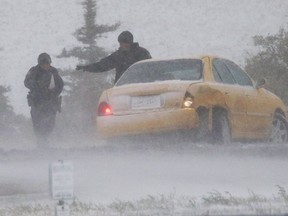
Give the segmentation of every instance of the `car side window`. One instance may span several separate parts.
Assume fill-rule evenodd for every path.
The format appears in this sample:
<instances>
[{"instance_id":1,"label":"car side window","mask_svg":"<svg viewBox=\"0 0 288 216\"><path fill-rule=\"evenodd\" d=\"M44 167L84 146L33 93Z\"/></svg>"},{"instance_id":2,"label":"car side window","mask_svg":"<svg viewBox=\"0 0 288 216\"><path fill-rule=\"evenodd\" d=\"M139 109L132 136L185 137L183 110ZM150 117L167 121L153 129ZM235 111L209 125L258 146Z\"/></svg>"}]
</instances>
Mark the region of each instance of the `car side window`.
<instances>
[{"instance_id":1,"label":"car side window","mask_svg":"<svg viewBox=\"0 0 288 216\"><path fill-rule=\"evenodd\" d=\"M231 73L228 69L227 67L222 60L218 59L214 59L213 62L213 73L214 77L217 82L220 82L228 84L234 84L237 82L234 79L233 75Z\"/></svg>"},{"instance_id":2,"label":"car side window","mask_svg":"<svg viewBox=\"0 0 288 216\"><path fill-rule=\"evenodd\" d=\"M213 65L213 75L216 82L220 82L221 84L222 81L216 69L214 63Z\"/></svg>"},{"instance_id":3,"label":"car side window","mask_svg":"<svg viewBox=\"0 0 288 216\"><path fill-rule=\"evenodd\" d=\"M224 61L228 68L231 72L234 78L239 85L246 86L253 86L253 84L249 76L237 65L233 62L226 60Z\"/></svg>"}]
</instances>

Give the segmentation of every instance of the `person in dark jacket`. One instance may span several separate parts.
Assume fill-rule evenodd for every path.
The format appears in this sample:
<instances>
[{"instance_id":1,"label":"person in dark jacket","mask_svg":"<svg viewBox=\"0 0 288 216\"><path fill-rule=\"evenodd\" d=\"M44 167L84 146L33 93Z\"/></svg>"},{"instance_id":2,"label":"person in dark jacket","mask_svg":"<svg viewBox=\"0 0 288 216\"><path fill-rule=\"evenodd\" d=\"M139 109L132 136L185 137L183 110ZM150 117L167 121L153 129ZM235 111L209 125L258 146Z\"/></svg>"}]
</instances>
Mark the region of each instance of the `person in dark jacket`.
<instances>
[{"instance_id":1,"label":"person in dark jacket","mask_svg":"<svg viewBox=\"0 0 288 216\"><path fill-rule=\"evenodd\" d=\"M82 70L90 72L102 72L110 70L116 68L115 84L127 68L136 62L147 59L151 58L149 51L144 48L139 46L139 44L134 42L132 33L128 31L123 31L118 37L118 41L120 45L119 49L110 55L100 60L99 62L87 65L77 65L76 70Z\"/></svg>"},{"instance_id":2,"label":"person in dark jacket","mask_svg":"<svg viewBox=\"0 0 288 216\"><path fill-rule=\"evenodd\" d=\"M64 83L57 70L57 69L51 66L51 57L46 53L41 53L38 57L38 64L30 69L27 74L24 83L25 87L26 87L30 90L27 97L28 101L28 104L31 108L31 116L35 135L40 146L41 147L47 147L47 141L48 137L51 133L54 128L55 124L55 120L57 111L61 112L61 97L59 96L63 89Z\"/></svg>"}]
</instances>

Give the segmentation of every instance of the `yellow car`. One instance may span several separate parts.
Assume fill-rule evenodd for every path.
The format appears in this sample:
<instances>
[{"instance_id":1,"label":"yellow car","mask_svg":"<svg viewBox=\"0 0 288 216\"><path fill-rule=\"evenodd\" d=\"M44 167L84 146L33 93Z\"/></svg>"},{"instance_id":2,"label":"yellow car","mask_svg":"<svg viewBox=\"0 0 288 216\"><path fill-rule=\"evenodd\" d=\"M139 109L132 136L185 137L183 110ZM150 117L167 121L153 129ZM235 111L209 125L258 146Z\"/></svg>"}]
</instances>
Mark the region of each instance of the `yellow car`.
<instances>
[{"instance_id":1,"label":"yellow car","mask_svg":"<svg viewBox=\"0 0 288 216\"><path fill-rule=\"evenodd\" d=\"M254 83L250 78L241 68L231 61L221 58L209 56L198 58L190 58L159 60L145 60L134 64L127 70L113 87L103 92L99 101L97 121L97 131L100 136L107 138L131 135L169 132L186 131L194 135L195 139L210 137L215 141L222 143L229 143L234 140L256 140L269 141L275 143L286 143L288 135L287 131L286 108L283 102L275 95L263 88L265 84L264 79Z\"/></svg>"}]
</instances>

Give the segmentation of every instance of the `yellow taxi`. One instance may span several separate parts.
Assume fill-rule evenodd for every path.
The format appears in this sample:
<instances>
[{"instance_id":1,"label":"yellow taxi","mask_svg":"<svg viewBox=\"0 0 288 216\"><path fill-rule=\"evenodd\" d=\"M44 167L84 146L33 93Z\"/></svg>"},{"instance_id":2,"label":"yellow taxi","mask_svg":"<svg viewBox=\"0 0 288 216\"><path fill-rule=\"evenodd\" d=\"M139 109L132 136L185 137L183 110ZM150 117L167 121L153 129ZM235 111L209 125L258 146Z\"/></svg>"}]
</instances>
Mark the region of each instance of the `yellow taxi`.
<instances>
[{"instance_id":1,"label":"yellow taxi","mask_svg":"<svg viewBox=\"0 0 288 216\"><path fill-rule=\"evenodd\" d=\"M101 96L99 102L97 121L97 131L100 136L106 138L143 134L184 131L192 134L195 140L209 137L213 140L220 143L229 143L234 140L256 140L269 141L275 143L285 143L288 137L286 116L286 108L281 99L264 88L265 84L265 79L254 82L240 67L230 60L211 56L205 56L198 58L186 58L159 60L145 60L134 64L127 70L113 87L104 91Z\"/></svg>"}]
</instances>

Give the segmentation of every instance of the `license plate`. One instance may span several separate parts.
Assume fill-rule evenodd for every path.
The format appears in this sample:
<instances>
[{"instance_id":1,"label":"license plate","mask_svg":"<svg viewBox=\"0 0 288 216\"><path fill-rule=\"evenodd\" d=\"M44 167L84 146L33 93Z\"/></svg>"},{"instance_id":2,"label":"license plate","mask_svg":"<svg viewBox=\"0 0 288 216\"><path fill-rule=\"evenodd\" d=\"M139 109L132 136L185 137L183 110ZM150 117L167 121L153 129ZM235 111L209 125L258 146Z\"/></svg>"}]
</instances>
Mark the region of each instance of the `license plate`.
<instances>
[{"instance_id":1,"label":"license plate","mask_svg":"<svg viewBox=\"0 0 288 216\"><path fill-rule=\"evenodd\" d=\"M142 109L155 108L159 108L161 106L160 97L159 95L154 95L156 96L150 96L132 97L131 100L131 108L134 109Z\"/></svg>"}]
</instances>

